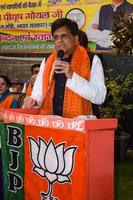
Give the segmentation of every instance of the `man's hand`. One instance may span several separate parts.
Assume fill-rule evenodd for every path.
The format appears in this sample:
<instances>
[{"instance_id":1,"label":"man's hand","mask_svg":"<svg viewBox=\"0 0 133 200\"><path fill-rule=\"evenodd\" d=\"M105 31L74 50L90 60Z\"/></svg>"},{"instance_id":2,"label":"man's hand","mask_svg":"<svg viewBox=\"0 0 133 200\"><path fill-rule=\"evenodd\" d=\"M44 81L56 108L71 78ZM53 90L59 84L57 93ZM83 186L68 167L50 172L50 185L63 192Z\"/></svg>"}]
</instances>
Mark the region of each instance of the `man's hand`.
<instances>
[{"instance_id":1,"label":"man's hand","mask_svg":"<svg viewBox=\"0 0 133 200\"><path fill-rule=\"evenodd\" d=\"M97 30L99 29L99 25L97 24L92 24L92 28L93 28Z\"/></svg>"},{"instance_id":2,"label":"man's hand","mask_svg":"<svg viewBox=\"0 0 133 200\"><path fill-rule=\"evenodd\" d=\"M71 79L73 74L73 70L71 68L69 63L64 61L61 61L57 60L56 62L55 60L54 67L54 72L58 74L60 74L65 73L65 74L67 78L67 79Z\"/></svg>"},{"instance_id":3,"label":"man's hand","mask_svg":"<svg viewBox=\"0 0 133 200\"><path fill-rule=\"evenodd\" d=\"M33 106L34 106L38 103L36 101L29 96L25 97L24 101L23 108L33 108Z\"/></svg>"}]
</instances>

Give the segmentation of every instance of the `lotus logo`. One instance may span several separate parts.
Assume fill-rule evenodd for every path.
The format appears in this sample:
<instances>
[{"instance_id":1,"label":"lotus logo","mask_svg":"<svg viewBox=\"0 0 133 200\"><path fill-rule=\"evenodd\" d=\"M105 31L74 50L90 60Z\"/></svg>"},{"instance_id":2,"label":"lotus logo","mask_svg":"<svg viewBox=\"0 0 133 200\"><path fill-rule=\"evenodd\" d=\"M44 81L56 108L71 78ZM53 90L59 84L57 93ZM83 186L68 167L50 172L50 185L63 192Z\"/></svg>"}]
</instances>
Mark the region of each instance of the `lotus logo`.
<instances>
[{"instance_id":1,"label":"lotus logo","mask_svg":"<svg viewBox=\"0 0 133 200\"><path fill-rule=\"evenodd\" d=\"M56 181L60 183L71 182L70 176L73 170L74 164L74 155L77 148L78 147L72 146L68 147L70 148L65 148L65 142L55 145L52 139L47 143L46 142L46 141L39 137L39 141L37 141L29 136L30 149L32 162L34 163L33 171L37 173L38 175L47 179L49 184L48 192L47 193L43 192L41 192L41 200L58 200L58 198L52 196L53 186L54 182L56 182Z\"/></svg>"}]
</instances>

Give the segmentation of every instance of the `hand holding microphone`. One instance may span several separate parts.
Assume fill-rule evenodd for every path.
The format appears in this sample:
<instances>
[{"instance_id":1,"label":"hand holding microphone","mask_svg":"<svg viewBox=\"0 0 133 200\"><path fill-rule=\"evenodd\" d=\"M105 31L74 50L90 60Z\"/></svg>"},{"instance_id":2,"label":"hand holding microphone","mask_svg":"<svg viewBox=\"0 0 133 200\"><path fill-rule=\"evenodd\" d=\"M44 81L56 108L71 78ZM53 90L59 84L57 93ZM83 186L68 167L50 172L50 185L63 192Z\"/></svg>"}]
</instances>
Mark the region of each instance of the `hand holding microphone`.
<instances>
[{"instance_id":1,"label":"hand holding microphone","mask_svg":"<svg viewBox=\"0 0 133 200\"><path fill-rule=\"evenodd\" d=\"M64 53L64 51L63 50L59 50L57 54L57 58L54 64L54 72L57 74L63 74L64 73L65 74L67 78L72 78L73 71L72 70L70 66L69 62L63 61Z\"/></svg>"}]
</instances>

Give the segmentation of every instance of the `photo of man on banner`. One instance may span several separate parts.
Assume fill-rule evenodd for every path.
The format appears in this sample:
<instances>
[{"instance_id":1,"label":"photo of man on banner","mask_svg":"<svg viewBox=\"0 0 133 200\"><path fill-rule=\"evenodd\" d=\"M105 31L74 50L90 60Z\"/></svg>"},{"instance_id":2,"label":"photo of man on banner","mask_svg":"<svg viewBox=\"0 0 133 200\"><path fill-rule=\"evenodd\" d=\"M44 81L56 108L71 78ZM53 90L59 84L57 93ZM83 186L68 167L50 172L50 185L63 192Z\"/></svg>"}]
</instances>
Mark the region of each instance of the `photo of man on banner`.
<instances>
[{"instance_id":1,"label":"photo of man on banner","mask_svg":"<svg viewBox=\"0 0 133 200\"><path fill-rule=\"evenodd\" d=\"M114 16L121 12L125 13L127 15L133 12L133 4L132 4L125 0L112 0L112 3L110 4L105 5L101 6L100 11L99 9L95 16L94 18L93 18L86 31L89 41L95 42L96 44L96 49L110 49L113 44L113 42L111 40L112 36L110 34L112 30L113 26L113 16Z\"/></svg>"}]
</instances>

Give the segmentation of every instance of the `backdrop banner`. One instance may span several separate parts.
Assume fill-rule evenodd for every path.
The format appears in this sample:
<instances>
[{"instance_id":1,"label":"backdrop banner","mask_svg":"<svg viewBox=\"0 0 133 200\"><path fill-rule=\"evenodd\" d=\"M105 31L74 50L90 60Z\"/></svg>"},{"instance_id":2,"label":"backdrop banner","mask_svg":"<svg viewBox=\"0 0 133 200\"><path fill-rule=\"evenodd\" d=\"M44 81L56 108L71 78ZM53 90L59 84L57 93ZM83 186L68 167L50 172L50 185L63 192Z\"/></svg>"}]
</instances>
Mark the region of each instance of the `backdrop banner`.
<instances>
[{"instance_id":1,"label":"backdrop banner","mask_svg":"<svg viewBox=\"0 0 133 200\"><path fill-rule=\"evenodd\" d=\"M87 31L88 27L98 11L102 5L110 4L113 1L109 0L51 0L31 0L33 1L25 0L21 1L11 0L2 0L0 3L0 51L3 52L24 52L42 52L47 53L52 51L54 47L50 31L52 22L59 18L65 17L70 18L78 23L79 28L83 30L83 31ZM133 0L129 0L130 3L133 3Z\"/></svg>"}]
</instances>

